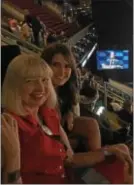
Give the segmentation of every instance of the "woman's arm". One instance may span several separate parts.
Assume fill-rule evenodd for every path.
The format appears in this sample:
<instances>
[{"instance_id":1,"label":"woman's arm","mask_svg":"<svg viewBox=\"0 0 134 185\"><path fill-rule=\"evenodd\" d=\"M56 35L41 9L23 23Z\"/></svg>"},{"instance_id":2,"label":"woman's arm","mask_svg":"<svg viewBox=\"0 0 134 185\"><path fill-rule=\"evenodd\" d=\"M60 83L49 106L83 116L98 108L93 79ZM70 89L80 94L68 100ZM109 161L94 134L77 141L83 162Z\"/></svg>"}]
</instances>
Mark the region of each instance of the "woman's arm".
<instances>
[{"instance_id":1,"label":"woman's arm","mask_svg":"<svg viewBox=\"0 0 134 185\"><path fill-rule=\"evenodd\" d=\"M107 158L105 157L111 156L115 156L117 160L122 161L123 163L128 165L129 167L130 174L132 174L133 164L132 160L129 153L128 154L125 150L123 151L120 147L119 149L118 145L114 145L112 146L108 146L97 151L88 152L86 153L77 153L73 155L72 161L68 161L68 159L66 162L70 163L71 166L78 167L87 167L97 165L97 164L102 162Z\"/></svg>"},{"instance_id":2,"label":"woman's arm","mask_svg":"<svg viewBox=\"0 0 134 185\"><path fill-rule=\"evenodd\" d=\"M70 111L63 117L64 122L68 125L67 126L68 131L72 131L74 124L73 126L74 117L74 113Z\"/></svg>"},{"instance_id":3,"label":"woman's arm","mask_svg":"<svg viewBox=\"0 0 134 185\"><path fill-rule=\"evenodd\" d=\"M11 183L9 184L16 183L21 183L20 172L20 147L18 133L18 126L16 121L8 114L3 114L2 117L2 123L1 140L2 148L4 155L3 171L4 179L3 177L4 183Z\"/></svg>"},{"instance_id":4,"label":"woman's arm","mask_svg":"<svg viewBox=\"0 0 134 185\"><path fill-rule=\"evenodd\" d=\"M77 104L72 107L72 109L74 116L80 116L80 106L78 102Z\"/></svg>"},{"instance_id":5,"label":"woman's arm","mask_svg":"<svg viewBox=\"0 0 134 185\"><path fill-rule=\"evenodd\" d=\"M72 161L67 160L66 162L70 163L71 166L78 167L87 167L92 166L105 160L105 156L103 152L101 150L99 151L93 152L79 153L75 153L73 156L73 157Z\"/></svg>"},{"instance_id":6,"label":"woman's arm","mask_svg":"<svg viewBox=\"0 0 134 185\"><path fill-rule=\"evenodd\" d=\"M72 149L67 135L65 131L64 130L60 124L60 133L61 139L63 143L67 148L68 149Z\"/></svg>"},{"instance_id":7,"label":"woman's arm","mask_svg":"<svg viewBox=\"0 0 134 185\"><path fill-rule=\"evenodd\" d=\"M74 118L80 116L80 111L79 102L77 105L73 105L72 108L72 110L67 113L64 117L63 119L67 124L67 129L70 131L74 130L73 129L74 124L73 126Z\"/></svg>"}]
</instances>

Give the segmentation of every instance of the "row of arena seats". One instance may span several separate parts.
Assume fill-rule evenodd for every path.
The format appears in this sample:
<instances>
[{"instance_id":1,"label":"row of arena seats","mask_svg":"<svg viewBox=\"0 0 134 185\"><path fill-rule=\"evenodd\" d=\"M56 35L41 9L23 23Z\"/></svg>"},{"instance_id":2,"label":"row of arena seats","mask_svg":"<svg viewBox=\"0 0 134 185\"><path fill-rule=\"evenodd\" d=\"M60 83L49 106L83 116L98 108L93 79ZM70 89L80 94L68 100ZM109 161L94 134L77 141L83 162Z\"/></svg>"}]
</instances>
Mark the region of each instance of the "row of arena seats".
<instances>
[{"instance_id":1,"label":"row of arena seats","mask_svg":"<svg viewBox=\"0 0 134 185\"><path fill-rule=\"evenodd\" d=\"M79 25L80 23L81 27L83 24L81 24L81 21L79 19L80 15L82 17L86 16L85 19L86 17L91 19L92 16L91 15L92 13L91 8L90 6L86 6L86 5L82 7L78 6L73 6L71 3L73 2L67 3L69 2L64 2L64 4L63 2L61 6L62 8L62 15L64 20L70 22L77 21Z\"/></svg>"},{"instance_id":2,"label":"row of arena seats","mask_svg":"<svg viewBox=\"0 0 134 185\"><path fill-rule=\"evenodd\" d=\"M97 36L95 32L94 27L91 27L90 29L82 39L78 40L78 41L73 47L74 53L77 61L81 61L82 59L85 55L85 54L90 53L91 50L96 42L97 38Z\"/></svg>"},{"instance_id":3,"label":"row of arena seats","mask_svg":"<svg viewBox=\"0 0 134 185\"><path fill-rule=\"evenodd\" d=\"M9 2L8 3L16 6L22 9L27 9L31 12L30 13L36 16L40 17L41 21L43 21L47 28L51 29L52 30L56 30L54 31L58 34L62 31L64 31L66 36L68 37L72 35L74 33L78 31L78 29L75 24L76 23L68 24L70 23L65 23L53 12L48 9L47 6L41 6L36 4L35 5L33 0L26 0L20 1L16 0L12 0Z\"/></svg>"}]
</instances>

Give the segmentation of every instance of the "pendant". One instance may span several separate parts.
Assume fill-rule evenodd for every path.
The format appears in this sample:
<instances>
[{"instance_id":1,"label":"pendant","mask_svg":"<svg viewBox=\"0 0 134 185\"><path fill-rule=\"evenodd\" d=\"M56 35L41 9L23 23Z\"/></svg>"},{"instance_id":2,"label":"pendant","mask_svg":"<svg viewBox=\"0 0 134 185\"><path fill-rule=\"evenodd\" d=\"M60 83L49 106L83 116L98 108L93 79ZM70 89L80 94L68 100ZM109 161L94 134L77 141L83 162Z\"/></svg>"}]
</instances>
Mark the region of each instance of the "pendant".
<instances>
[{"instance_id":1,"label":"pendant","mask_svg":"<svg viewBox=\"0 0 134 185\"><path fill-rule=\"evenodd\" d=\"M47 127L43 125L44 126L41 126L43 130L46 134L50 136L53 135L52 131Z\"/></svg>"}]
</instances>

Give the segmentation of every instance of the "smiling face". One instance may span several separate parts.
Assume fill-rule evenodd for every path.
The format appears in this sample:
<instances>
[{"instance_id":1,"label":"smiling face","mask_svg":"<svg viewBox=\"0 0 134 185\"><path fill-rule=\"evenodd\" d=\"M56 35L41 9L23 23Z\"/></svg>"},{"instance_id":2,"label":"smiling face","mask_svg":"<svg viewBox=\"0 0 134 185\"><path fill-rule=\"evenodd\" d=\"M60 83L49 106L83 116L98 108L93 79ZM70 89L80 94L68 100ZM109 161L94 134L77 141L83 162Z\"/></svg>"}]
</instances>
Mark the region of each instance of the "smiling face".
<instances>
[{"instance_id":1,"label":"smiling face","mask_svg":"<svg viewBox=\"0 0 134 185\"><path fill-rule=\"evenodd\" d=\"M37 107L37 108L41 106L47 99L49 95L50 91L49 90L49 84L51 79L48 77L34 77L30 78L31 77L27 78L26 78L23 85L22 84L21 93L22 103L27 106L32 108Z\"/></svg>"},{"instance_id":2,"label":"smiling face","mask_svg":"<svg viewBox=\"0 0 134 185\"><path fill-rule=\"evenodd\" d=\"M72 72L71 66L67 60L63 55L59 53L60 54L55 54L52 59L52 61L51 68L53 72L53 76L52 81L54 85L54 86L58 87L56 86L63 86L69 79L71 75L71 70Z\"/></svg>"},{"instance_id":3,"label":"smiling face","mask_svg":"<svg viewBox=\"0 0 134 185\"><path fill-rule=\"evenodd\" d=\"M51 106L55 106L56 102L57 101L55 92L51 81L52 75L53 74L51 68L37 55L25 54L21 54L12 60L8 67L4 82L2 91L3 95L2 100L2 104L8 109L13 112L18 114L19 115L25 115L30 111L34 110L38 110L42 104L43 105L48 106L48 104Z\"/></svg>"}]
</instances>

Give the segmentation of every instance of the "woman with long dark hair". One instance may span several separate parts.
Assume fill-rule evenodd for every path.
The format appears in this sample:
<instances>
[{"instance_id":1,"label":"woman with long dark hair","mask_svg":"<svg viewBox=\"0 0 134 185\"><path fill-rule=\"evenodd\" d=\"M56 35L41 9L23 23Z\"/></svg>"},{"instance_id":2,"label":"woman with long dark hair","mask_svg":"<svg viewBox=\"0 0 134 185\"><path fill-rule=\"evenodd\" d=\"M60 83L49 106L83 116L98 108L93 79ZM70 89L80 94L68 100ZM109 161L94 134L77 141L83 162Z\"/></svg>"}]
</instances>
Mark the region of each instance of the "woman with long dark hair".
<instances>
[{"instance_id":1,"label":"woman with long dark hair","mask_svg":"<svg viewBox=\"0 0 134 185\"><path fill-rule=\"evenodd\" d=\"M73 55L71 51L66 45L62 44L57 44L57 43L48 47L44 50L42 54L42 58L47 62L52 69L53 71L53 78L52 80L58 95L60 111L62 118L62 120L63 126L67 134L75 136L79 139L82 137L87 139L88 143L87 148L88 146L88 150L95 150L100 148L101 146L101 140L99 126L96 120L92 118L86 117L80 117L79 114L79 90L77 80L77 76L75 60Z\"/></svg>"}]
</instances>

